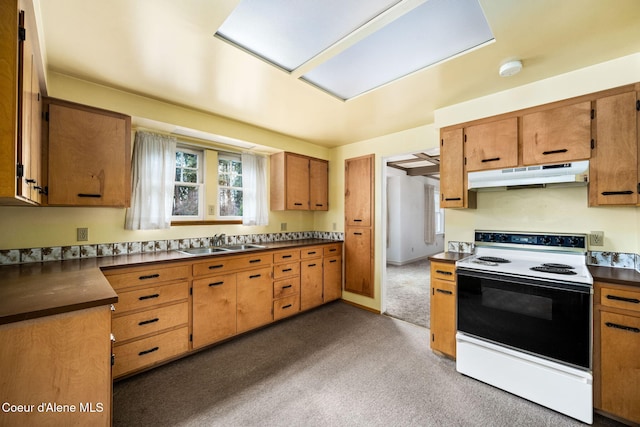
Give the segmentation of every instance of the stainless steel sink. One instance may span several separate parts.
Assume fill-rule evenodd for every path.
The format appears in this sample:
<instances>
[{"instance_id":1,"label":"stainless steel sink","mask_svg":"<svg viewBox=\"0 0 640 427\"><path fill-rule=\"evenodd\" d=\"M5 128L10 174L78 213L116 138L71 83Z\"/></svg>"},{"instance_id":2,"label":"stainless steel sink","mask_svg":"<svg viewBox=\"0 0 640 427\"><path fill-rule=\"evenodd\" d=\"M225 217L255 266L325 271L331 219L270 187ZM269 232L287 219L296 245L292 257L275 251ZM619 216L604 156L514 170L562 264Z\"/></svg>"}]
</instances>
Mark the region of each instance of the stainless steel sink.
<instances>
[{"instance_id":1,"label":"stainless steel sink","mask_svg":"<svg viewBox=\"0 0 640 427\"><path fill-rule=\"evenodd\" d=\"M254 244L235 244L233 245L215 246L199 248L195 248L181 249L177 250L177 252L190 255L201 255L221 253L236 252L249 250L256 249L260 249L265 248L265 246Z\"/></svg>"},{"instance_id":2,"label":"stainless steel sink","mask_svg":"<svg viewBox=\"0 0 640 427\"><path fill-rule=\"evenodd\" d=\"M232 250L220 247L203 247L201 248L195 248L181 249L176 251L178 252L191 255L198 255L211 254L223 252L228 252Z\"/></svg>"},{"instance_id":3,"label":"stainless steel sink","mask_svg":"<svg viewBox=\"0 0 640 427\"><path fill-rule=\"evenodd\" d=\"M233 251L239 251L253 249L260 249L265 248L265 246L254 244L237 244L233 245L224 245L223 248Z\"/></svg>"}]
</instances>

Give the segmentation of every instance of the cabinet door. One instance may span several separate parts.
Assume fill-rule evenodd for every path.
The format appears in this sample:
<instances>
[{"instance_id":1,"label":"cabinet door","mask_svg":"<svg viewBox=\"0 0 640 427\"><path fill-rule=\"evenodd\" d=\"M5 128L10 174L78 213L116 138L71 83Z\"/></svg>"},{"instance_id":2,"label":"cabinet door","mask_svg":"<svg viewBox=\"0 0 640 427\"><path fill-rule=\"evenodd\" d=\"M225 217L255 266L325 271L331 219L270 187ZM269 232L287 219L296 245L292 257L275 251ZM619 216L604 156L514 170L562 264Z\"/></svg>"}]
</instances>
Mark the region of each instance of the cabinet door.
<instances>
[{"instance_id":1,"label":"cabinet door","mask_svg":"<svg viewBox=\"0 0 640 427\"><path fill-rule=\"evenodd\" d=\"M367 156L345 160L345 206L346 226L370 227L372 224L372 214L374 181L373 176L374 167L373 163L374 155Z\"/></svg>"},{"instance_id":2,"label":"cabinet door","mask_svg":"<svg viewBox=\"0 0 640 427\"><path fill-rule=\"evenodd\" d=\"M601 353L601 409L635 423L640 423L640 356L640 317L631 316L601 311L600 335L601 341L600 349Z\"/></svg>"},{"instance_id":3,"label":"cabinet door","mask_svg":"<svg viewBox=\"0 0 640 427\"><path fill-rule=\"evenodd\" d=\"M309 210L309 158L286 153L286 208L289 210Z\"/></svg>"},{"instance_id":4,"label":"cabinet door","mask_svg":"<svg viewBox=\"0 0 640 427\"><path fill-rule=\"evenodd\" d=\"M323 304L323 277L322 258L303 260L301 263L301 277L300 292L301 302L300 306L301 310L306 310L317 306Z\"/></svg>"},{"instance_id":5,"label":"cabinet door","mask_svg":"<svg viewBox=\"0 0 640 427\"><path fill-rule=\"evenodd\" d=\"M73 104L50 100L48 108L49 117L48 132L48 204L66 206L105 206L124 207L129 205L130 197L130 118L120 115Z\"/></svg>"},{"instance_id":6,"label":"cabinet door","mask_svg":"<svg viewBox=\"0 0 640 427\"><path fill-rule=\"evenodd\" d=\"M272 311L273 305L273 287L271 273L271 267L246 271L237 274L237 332L240 333L269 323L273 321L273 315Z\"/></svg>"},{"instance_id":7,"label":"cabinet door","mask_svg":"<svg viewBox=\"0 0 640 427\"><path fill-rule=\"evenodd\" d=\"M309 162L309 171L310 175L309 182L310 204L310 210L328 210L328 162L322 160L310 159Z\"/></svg>"},{"instance_id":8,"label":"cabinet door","mask_svg":"<svg viewBox=\"0 0 640 427\"><path fill-rule=\"evenodd\" d=\"M596 102L596 137L593 158L590 164L591 179L590 190L590 199L591 205L634 205L638 203L638 188L639 184L638 143L637 122L639 113L636 108L637 97L635 91L599 99Z\"/></svg>"},{"instance_id":9,"label":"cabinet door","mask_svg":"<svg viewBox=\"0 0 640 427\"><path fill-rule=\"evenodd\" d=\"M324 257L323 264L323 301L326 302L338 299L340 299L342 295L342 261L341 256Z\"/></svg>"},{"instance_id":10,"label":"cabinet door","mask_svg":"<svg viewBox=\"0 0 640 427\"><path fill-rule=\"evenodd\" d=\"M517 117L471 126L464 129L464 153L467 172L474 171L515 167L518 163L518 132Z\"/></svg>"},{"instance_id":11,"label":"cabinet door","mask_svg":"<svg viewBox=\"0 0 640 427\"><path fill-rule=\"evenodd\" d=\"M463 128L442 131L441 136L440 165L440 187L441 199L440 204L441 208L461 208L466 207L466 192L464 167L463 136Z\"/></svg>"},{"instance_id":12,"label":"cabinet door","mask_svg":"<svg viewBox=\"0 0 640 427\"><path fill-rule=\"evenodd\" d=\"M587 101L575 104L541 111L524 115L522 119L523 149L523 161L524 165L546 164L589 159L591 154L591 102Z\"/></svg>"},{"instance_id":13,"label":"cabinet door","mask_svg":"<svg viewBox=\"0 0 640 427\"><path fill-rule=\"evenodd\" d=\"M446 281L438 279L431 278L430 315L431 345L432 349L455 358L456 354L456 344L455 340L456 328L456 301L455 282Z\"/></svg>"},{"instance_id":14,"label":"cabinet door","mask_svg":"<svg viewBox=\"0 0 640 427\"><path fill-rule=\"evenodd\" d=\"M236 331L236 274L226 274L228 275L216 276L195 280L193 282L193 347L198 348L235 335Z\"/></svg>"},{"instance_id":15,"label":"cabinet door","mask_svg":"<svg viewBox=\"0 0 640 427\"><path fill-rule=\"evenodd\" d=\"M348 291L372 297L374 293L373 272L373 246L371 229L363 228L347 227L345 234L345 241L344 245L345 257L345 290Z\"/></svg>"}]
</instances>

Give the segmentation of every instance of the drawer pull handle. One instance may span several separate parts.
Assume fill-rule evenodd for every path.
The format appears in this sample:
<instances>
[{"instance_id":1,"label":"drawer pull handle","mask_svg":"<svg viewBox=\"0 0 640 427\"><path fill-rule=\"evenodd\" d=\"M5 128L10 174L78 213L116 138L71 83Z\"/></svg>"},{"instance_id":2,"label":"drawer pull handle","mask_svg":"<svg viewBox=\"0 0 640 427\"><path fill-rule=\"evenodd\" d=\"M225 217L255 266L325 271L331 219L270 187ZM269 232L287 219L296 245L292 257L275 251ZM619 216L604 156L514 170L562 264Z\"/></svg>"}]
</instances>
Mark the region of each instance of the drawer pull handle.
<instances>
[{"instance_id":1,"label":"drawer pull handle","mask_svg":"<svg viewBox=\"0 0 640 427\"><path fill-rule=\"evenodd\" d=\"M250 260L249 263L256 263L261 262L261 259L252 259L254 260Z\"/></svg>"},{"instance_id":2,"label":"drawer pull handle","mask_svg":"<svg viewBox=\"0 0 640 427\"><path fill-rule=\"evenodd\" d=\"M445 275L449 275L449 276L453 274L452 272L440 270L436 270L436 273Z\"/></svg>"},{"instance_id":3,"label":"drawer pull handle","mask_svg":"<svg viewBox=\"0 0 640 427\"><path fill-rule=\"evenodd\" d=\"M212 265L207 268L209 269L216 269L221 268L225 265Z\"/></svg>"},{"instance_id":4,"label":"drawer pull handle","mask_svg":"<svg viewBox=\"0 0 640 427\"><path fill-rule=\"evenodd\" d=\"M363 233L359 232L355 232L352 234L357 235L363 235Z\"/></svg>"},{"instance_id":5,"label":"drawer pull handle","mask_svg":"<svg viewBox=\"0 0 640 427\"><path fill-rule=\"evenodd\" d=\"M158 298L160 295L156 293L157 294L148 295L139 297L139 300L142 301L144 300Z\"/></svg>"},{"instance_id":6,"label":"drawer pull handle","mask_svg":"<svg viewBox=\"0 0 640 427\"><path fill-rule=\"evenodd\" d=\"M156 278L160 277L160 274L153 274L149 275L141 276L140 275L139 280L144 280Z\"/></svg>"},{"instance_id":7,"label":"drawer pull handle","mask_svg":"<svg viewBox=\"0 0 640 427\"><path fill-rule=\"evenodd\" d=\"M607 327L619 329L635 333L640 333L640 328L627 326L614 323L610 322L606 322L605 324Z\"/></svg>"},{"instance_id":8,"label":"drawer pull handle","mask_svg":"<svg viewBox=\"0 0 640 427\"><path fill-rule=\"evenodd\" d=\"M94 194L80 193L76 195L82 198L100 198L103 196L100 194Z\"/></svg>"},{"instance_id":9,"label":"drawer pull handle","mask_svg":"<svg viewBox=\"0 0 640 427\"><path fill-rule=\"evenodd\" d=\"M282 258L290 258L293 256L291 255L283 255Z\"/></svg>"},{"instance_id":10,"label":"drawer pull handle","mask_svg":"<svg viewBox=\"0 0 640 427\"><path fill-rule=\"evenodd\" d=\"M484 163L488 162L499 161L500 159L500 157L494 157L496 158L483 159L480 161Z\"/></svg>"},{"instance_id":11,"label":"drawer pull handle","mask_svg":"<svg viewBox=\"0 0 640 427\"><path fill-rule=\"evenodd\" d=\"M634 194L634 192L629 190L625 191L607 191L600 193L604 196L615 195L629 195Z\"/></svg>"},{"instance_id":12,"label":"drawer pull handle","mask_svg":"<svg viewBox=\"0 0 640 427\"><path fill-rule=\"evenodd\" d=\"M333 263L337 262L338 261L334 259L335 260L331 260L328 262Z\"/></svg>"},{"instance_id":13,"label":"drawer pull handle","mask_svg":"<svg viewBox=\"0 0 640 427\"><path fill-rule=\"evenodd\" d=\"M250 275L249 278L252 279L261 277L261 274L258 274L254 275Z\"/></svg>"},{"instance_id":14,"label":"drawer pull handle","mask_svg":"<svg viewBox=\"0 0 640 427\"><path fill-rule=\"evenodd\" d=\"M292 288L292 285L285 285L287 286L282 286L282 289Z\"/></svg>"},{"instance_id":15,"label":"drawer pull handle","mask_svg":"<svg viewBox=\"0 0 640 427\"><path fill-rule=\"evenodd\" d=\"M316 207L321 207L325 205L322 204L315 204Z\"/></svg>"},{"instance_id":16,"label":"drawer pull handle","mask_svg":"<svg viewBox=\"0 0 640 427\"><path fill-rule=\"evenodd\" d=\"M452 295L453 293L452 291L440 289L436 289L436 292L443 293L443 294Z\"/></svg>"},{"instance_id":17,"label":"drawer pull handle","mask_svg":"<svg viewBox=\"0 0 640 427\"><path fill-rule=\"evenodd\" d=\"M564 153L568 152L568 149L560 149L556 150L545 151L541 154L545 155L556 154Z\"/></svg>"},{"instance_id":18,"label":"drawer pull handle","mask_svg":"<svg viewBox=\"0 0 640 427\"><path fill-rule=\"evenodd\" d=\"M217 281L219 282L214 282L209 284L208 286L210 287L219 286L225 283L223 282L225 281Z\"/></svg>"},{"instance_id":19,"label":"drawer pull handle","mask_svg":"<svg viewBox=\"0 0 640 427\"><path fill-rule=\"evenodd\" d=\"M614 295L607 295L606 298L611 300L615 300L625 302L631 303L638 304L640 303L640 300L636 298L630 298L622 297Z\"/></svg>"},{"instance_id":20,"label":"drawer pull handle","mask_svg":"<svg viewBox=\"0 0 640 427\"><path fill-rule=\"evenodd\" d=\"M297 202L293 204L296 206L301 206L304 204L300 203Z\"/></svg>"},{"instance_id":21,"label":"drawer pull handle","mask_svg":"<svg viewBox=\"0 0 640 427\"><path fill-rule=\"evenodd\" d=\"M328 250L331 252L334 252L338 250L336 248L332 248Z\"/></svg>"},{"instance_id":22,"label":"drawer pull handle","mask_svg":"<svg viewBox=\"0 0 640 427\"><path fill-rule=\"evenodd\" d=\"M287 272L292 271L292 268L290 268L282 270L282 272Z\"/></svg>"},{"instance_id":23,"label":"drawer pull handle","mask_svg":"<svg viewBox=\"0 0 640 427\"><path fill-rule=\"evenodd\" d=\"M282 309L286 309L292 307L292 304L290 304L283 306Z\"/></svg>"},{"instance_id":24,"label":"drawer pull handle","mask_svg":"<svg viewBox=\"0 0 640 427\"><path fill-rule=\"evenodd\" d=\"M364 220L360 219L355 219L352 221L357 222L361 222Z\"/></svg>"},{"instance_id":25,"label":"drawer pull handle","mask_svg":"<svg viewBox=\"0 0 640 427\"><path fill-rule=\"evenodd\" d=\"M311 251L306 254L310 255L316 254L316 251Z\"/></svg>"},{"instance_id":26,"label":"drawer pull handle","mask_svg":"<svg viewBox=\"0 0 640 427\"><path fill-rule=\"evenodd\" d=\"M147 354L152 353L159 350L159 347L155 346L157 347L151 348L151 349L139 352L139 356L142 356Z\"/></svg>"},{"instance_id":27,"label":"drawer pull handle","mask_svg":"<svg viewBox=\"0 0 640 427\"><path fill-rule=\"evenodd\" d=\"M463 200L459 197L455 197L457 198L446 198L443 200L448 201L458 201Z\"/></svg>"},{"instance_id":28,"label":"drawer pull handle","mask_svg":"<svg viewBox=\"0 0 640 427\"><path fill-rule=\"evenodd\" d=\"M155 318L148 320L139 322L139 326L141 326L157 322L159 321L159 318Z\"/></svg>"},{"instance_id":29,"label":"drawer pull handle","mask_svg":"<svg viewBox=\"0 0 640 427\"><path fill-rule=\"evenodd\" d=\"M308 267L314 267L318 264L312 263L314 264L308 264Z\"/></svg>"}]
</instances>

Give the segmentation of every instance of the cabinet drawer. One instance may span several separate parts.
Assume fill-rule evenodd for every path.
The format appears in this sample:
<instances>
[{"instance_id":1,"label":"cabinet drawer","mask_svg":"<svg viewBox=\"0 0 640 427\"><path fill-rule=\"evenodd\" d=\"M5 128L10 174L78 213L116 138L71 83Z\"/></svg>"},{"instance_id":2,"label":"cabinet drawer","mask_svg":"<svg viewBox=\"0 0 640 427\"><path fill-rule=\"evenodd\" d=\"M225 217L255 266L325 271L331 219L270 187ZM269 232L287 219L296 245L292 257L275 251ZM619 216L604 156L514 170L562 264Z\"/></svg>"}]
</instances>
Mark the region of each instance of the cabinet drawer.
<instances>
[{"instance_id":1,"label":"cabinet drawer","mask_svg":"<svg viewBox=\"0 0 640 427\"><path fill-rule=\"evenodd\" d=\"M116 291L119 290L143 285L146 286L169 281L173 281L181 279L186 279L189 275L189 267L185 265L169 267L159 267L133 271L132 272L112 273L108 271L104 273L111 285Z\"/></svg>"},{"instance_id":2,"label":"cabinet drawer","mask_svg":"<svg viewBox=\"0 0 640 427\"><path fill-rule=\"evenodd\" d=\"M299 312L300 304L300 300L299 295L293 295L273 301L274 320L282 319L283 318L295 314Z\"/></svg>"},{"instance_id":3,"label":"cabinet drawer","mask_svg":"<svg viewBox=\"0 0 640 427\"><path fill-rule=\"evenodd\" d=\"M118 293L118 303L114 304L116 310L114 314L117 314L133 310L144 309L154 306L175 301L184 300L188 299L189 295L189 290L188 281L178 283L158 286Z\"/></svg>"},{"instance_id":4,"label":"cabinet drawer","mask_svg":"<svg viewBox=\"0 0 640 427\"><path fill-rule=\"evenodd\" d=\"M308 247L301 250L301 259L305 259L321 257L323 253L323 248L319 246L315 246L317 247Z\"/></svg>"},{"instance_id":5,"label":"cabinet drawer","mask_svg":"<svg viewBox=\"0 0 640 427\"><path fill-rule=\"evenodd\" d=\"M325 256L329 256L340 255L342 252L342 245L340 244L337 244L333 245L328 245L323 248L323 255Z\"/></svg>"},{"instance_id":6,"label":"cabinet drawer","mask_svg":"<svg viewBox=\"0 0 640 427\"><path fill-rule=\"evenodd\" d=\"M601 287L601 304L605 306L640 312L640 292L628 290L612 289L613 288Z\"/></svg>"},{"instance_id":7,"label":"cabinet drawer","mask_svg":"<svg viewBox=\"0 0 640 427\"><path fill-rule=\"evenodd\" d=\"M300 249L295 250L279 251L273 253L273 262L276 263L292 261L299 260L300 258Z\"/></svg>"},{"instance_id":8,"label":"cabinet drawer","mask_svg":"<svg viewBox=\"0 0 640 427\"><path fill-rule=\"evenodd\" d=\"M188 302L181 303L113 318L112 321L112 327L113 333L117 341L124 341L173 327L188 323Z\"/></svg>"},{"instance_id":9,"label":"cabinet drawer","mask_svg":"<svg viewBox=\"0 0 640 427\"><path fill-rule=\"evenodd\" d=\"M432 279L438 279L452 281L456 281L455 268L455 263L439 263L431 262L431 275Z\"/></svg>"},{"instance_id":10,"label":"cabinet drawer","mask_svg":"<svg viewBox=\"0 0 640 427\"><path fill-rule=\"evenodd\" d=\"M118 346L114 346L113 351L115 358L113 369L113 376L118 377L136 370L143 368L184 353L188 351L189 335L188 327L178 329Z\"/></svg>"},{"instance_id":11,"label":"cabinet drawer","mask_svg":"<svg viewBox=\"0 0 640 427\"><path fill-rule=\"evenodd\" d=\"M239 270L264 266L271 265L273 261L273 255L270 253L258 253L251 256L231 257L217 256L210 261L193 265L193 275L198 276L226 273L230 271Z\"/></svg>"},{"instance_id":12,"label":"cabinet drawer","mask_svg":"<svg viewBox=\"0 0 640 427\"><path fill-rule=\"evenodd\" d=\"M290 262L292 263L280 264L274 265L274 279L278 279L286 277L294 276L298 276L300 273L300 262Z\"/></svg>"},{"instance_id":13,"label":"cabinet drawer","mask_svg":"<svg viewBox=\"0 0 640 427\"><path fill-rule=\"evenodd\" d=\"M274 282L273 287L273 298L276 299L295 294L298 294L300 290L300 279L301 278L297 277L281 280Z\"/></svg>"}]
</instances>

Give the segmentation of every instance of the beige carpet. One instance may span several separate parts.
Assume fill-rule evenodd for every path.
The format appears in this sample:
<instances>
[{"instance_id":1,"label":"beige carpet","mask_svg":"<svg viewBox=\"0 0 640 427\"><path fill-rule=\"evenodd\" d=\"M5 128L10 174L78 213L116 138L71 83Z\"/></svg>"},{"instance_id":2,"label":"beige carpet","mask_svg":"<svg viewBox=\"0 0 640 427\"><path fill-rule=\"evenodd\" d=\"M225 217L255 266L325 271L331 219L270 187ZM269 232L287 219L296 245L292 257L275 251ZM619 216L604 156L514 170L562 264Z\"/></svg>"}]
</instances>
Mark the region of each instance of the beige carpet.
<instances>
[{"instance_id":1,"label":"beige carpet","mask_svg":"<svg viewBox=\"0 0 640 427\"><path fill-rule=\"evenodd\" d=\"M428 259L424 259L411 263L400 266L387 264L386 287L386 301L385 314L420 326L428 328L430 319L430 263Z\"/></svg>"},{"instance_id":2,"label":"beige carpet","mask_svg":"<svg viewBox=\"0 0 640 427\"><path fill-rule=\"evenodd\" d=\"M356 308L341 302L335 302L235 339L229 342L115 384L114 389L114 426L121 426L382 426L581 426L577 421L457 373L453 361L436 356L428 348L428 329ZM598 416L594 425L617 425Z\"/></svg>"}]
</instances>

